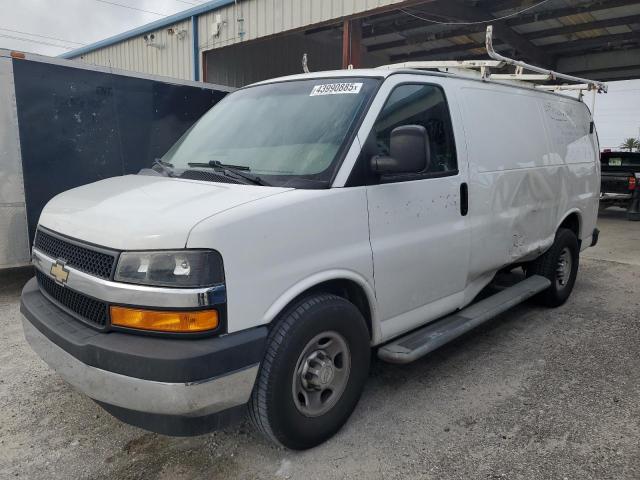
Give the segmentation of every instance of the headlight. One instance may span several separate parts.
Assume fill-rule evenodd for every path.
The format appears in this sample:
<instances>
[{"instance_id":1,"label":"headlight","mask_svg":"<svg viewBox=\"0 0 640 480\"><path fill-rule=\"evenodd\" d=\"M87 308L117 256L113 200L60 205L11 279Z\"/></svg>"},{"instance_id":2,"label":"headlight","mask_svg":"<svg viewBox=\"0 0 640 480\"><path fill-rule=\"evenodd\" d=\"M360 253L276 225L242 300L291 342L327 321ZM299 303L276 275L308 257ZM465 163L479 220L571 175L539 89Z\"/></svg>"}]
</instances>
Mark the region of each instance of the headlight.
<instances>
[{"instance_id":1,"label":"headlight","mask_svg":"<svg viewBox=\"0 0 640 480\"><path fill-rule=\"evenodd\" d=\"M218 252L207 250L178 250L174 251L124 252L120 255L115 275L115 280L122 282L156 286L179 287L189 287L194 288L210 286L224 282L224 273L222 259Z\"/></svg>"}]
</instances>

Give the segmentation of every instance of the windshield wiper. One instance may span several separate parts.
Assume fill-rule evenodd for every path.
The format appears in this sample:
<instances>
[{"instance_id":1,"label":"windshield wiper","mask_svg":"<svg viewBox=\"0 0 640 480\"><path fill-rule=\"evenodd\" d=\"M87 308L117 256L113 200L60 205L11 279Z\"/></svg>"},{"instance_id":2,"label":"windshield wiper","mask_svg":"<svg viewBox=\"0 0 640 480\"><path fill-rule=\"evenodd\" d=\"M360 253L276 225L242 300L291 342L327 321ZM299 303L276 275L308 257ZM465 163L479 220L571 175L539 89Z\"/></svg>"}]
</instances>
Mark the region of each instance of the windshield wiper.
<instances>
[{"instance_id":1,"label":"windshield wiper","mask_svg":"<svg viewBox=\"0 0 640 480\"><path fill-rule=\"evenodd\" d=\"M216 160L212 160L207 163L200 163L196 162L187 164L191 167L196 167L218 169L228 176L240 177L262 186L271 186L270 184L262 179L258 176L246 172L250 171L250 167L236 165L224 164ZM233 175L228 175L229 172Z\"/></svg>"},{"instance_id":2,"label":"windshield wiper","mask_svg":"<svg viewBox=\"0 0 640 480\"><path fill-rule=\"evenodd\" d=\"M210 160L209 162L210 166L211 164L216 166L228 168L234 170L250 171L252 169L248 166L241 165L225 164L217 160Z\"/></svg>"},{"instance_id":3,"label":"windshield wiper","mask_svg":"<svg viewBox=\"0 0 640 480\"><path fill-rule=\"evenodd\" d=\"M217 160L211 160L207 163L198 163L200 162L192 163L188 163L189 166L196 167L215 167L226 168L232 170L251 171L250 167L246 166L240 165L225 164Z\"/></svg>"},{"instance_id":4,"label":"windshield wiper","mask_svg":"<svg viewBox=\"0 0 640 480\"><path fill-rule=\"evenodd\" d=\"M161 170L164 173L169 177L173 177L173 166L172 164L168 162L164 162L163 160L156 158L153 162L154 166L157 165Z\"/></svg>"}]
</instances>

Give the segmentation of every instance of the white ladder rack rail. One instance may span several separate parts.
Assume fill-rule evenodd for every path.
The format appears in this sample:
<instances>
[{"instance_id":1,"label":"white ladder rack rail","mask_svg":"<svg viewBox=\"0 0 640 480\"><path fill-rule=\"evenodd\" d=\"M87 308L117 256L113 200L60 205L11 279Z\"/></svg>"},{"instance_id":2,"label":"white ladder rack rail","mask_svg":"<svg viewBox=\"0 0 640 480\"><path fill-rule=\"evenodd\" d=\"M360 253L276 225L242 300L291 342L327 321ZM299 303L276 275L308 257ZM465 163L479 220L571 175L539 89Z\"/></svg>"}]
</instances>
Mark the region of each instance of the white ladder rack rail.
<instances>
[{"instance_id":1,"label":"white ladder rack rail","mask_svg":"<svg viewBox=\"0 0 640 480\"><path fill-rule=\"evenodd\" d=\"M577 91L580 100L584 91L592 91L593 98L591 111L593 115L595 104L595 93L606 93L608 88L606 83L565 74L533 65L503 56L494 50L492 41L493 31L493 25L487 27L485 41L487 52L491 60L457 60L435 61L411 61L379 66L378 69L429 69L456 74L457 73L480 76L484 80L498 80L509 81L535 88L554 92L565 91ZM500 69L508 65L515 66L515 73L491 73L491 69ZM573 83L568 84L550 85L540 83L554 80L563 80ZM535 73L524 73L526 71Z\"/></svg>"},{"instance_id":2,"label":"white ladder rack rail","mask_svg":"<svg viewBox=\"0 0 640 480\"><path fill-rule=\"evenodd\" d=\"M599 93L607 93L607 84L603 82L588 79L565 74L533 65L520 61L506 57L498 53L494 50L492 41L493 25L488 25L486 32L486 47L488 55L496 61L504 62L506 64L516 66L516 71L515 75L522 74L522 70L528 70L540 74L550 80L560 79L575 83L587 85L588 90L595 91Z\"/></svg>"}]
</instances>

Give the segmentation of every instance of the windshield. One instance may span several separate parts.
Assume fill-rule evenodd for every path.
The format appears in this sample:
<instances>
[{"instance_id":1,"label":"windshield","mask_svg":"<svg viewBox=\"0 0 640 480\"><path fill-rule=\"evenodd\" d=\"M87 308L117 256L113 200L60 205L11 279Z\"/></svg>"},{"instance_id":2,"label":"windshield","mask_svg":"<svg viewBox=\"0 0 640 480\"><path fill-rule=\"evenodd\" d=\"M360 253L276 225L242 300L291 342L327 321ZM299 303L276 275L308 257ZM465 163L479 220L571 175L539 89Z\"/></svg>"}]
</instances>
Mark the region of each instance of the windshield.
<instances>
[{"instance_id":1,"label":"windshield","mask_svg":"<svg viewBox=\"0 0 640 480\"><path fill-rule=\"evenodd\" d=\"M242 168L267 181L270 185L315 188L327 187L341 162L349 135L357 125L365 106L380 82L376 79L349 77L280 82L241 89L227 96L193 125L163 157L162 161L178 169L196 168L195 164L205 165L216 162Z\"/></svg>"}]
</instances>

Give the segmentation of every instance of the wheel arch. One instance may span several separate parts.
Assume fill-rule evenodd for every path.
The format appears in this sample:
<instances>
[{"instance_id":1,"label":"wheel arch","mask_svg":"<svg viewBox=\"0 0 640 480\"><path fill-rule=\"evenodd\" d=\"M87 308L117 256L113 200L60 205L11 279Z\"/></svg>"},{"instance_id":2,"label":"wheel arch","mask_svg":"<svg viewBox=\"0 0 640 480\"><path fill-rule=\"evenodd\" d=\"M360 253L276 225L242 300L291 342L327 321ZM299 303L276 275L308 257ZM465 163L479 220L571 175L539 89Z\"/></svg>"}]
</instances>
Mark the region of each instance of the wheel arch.
<instances>
[{"instance_id":1,"label":"wheel arch","mask_svg":"<svg viewBox=\"0 0 640 480\"><path fill-rule=\"evenodd\" d=\"M583 222L581 213L579 209L574 209L566 213L561 222L557 225L556 231L560 228L567 228L573 232L580 243L582 239L582 226Z\"/></svg>"},{"instance_id":2,"label":"wheel arch","mask_svg":"<svg viewBox=\"0 0 640 480\"><path fill-rule=\"evenodd\" d=\"M344 270L332 270L315 274L300 281L286 291L269 307L264 316L264 323L269 324L289 305L301 297L317 292L331 293L346 299L355 305L364 317L369 331L372 344L375 344L380 337L380 329L376 320L375 295L373 287L360 275L352 271Z\"/></svg>"}]
</instances>

